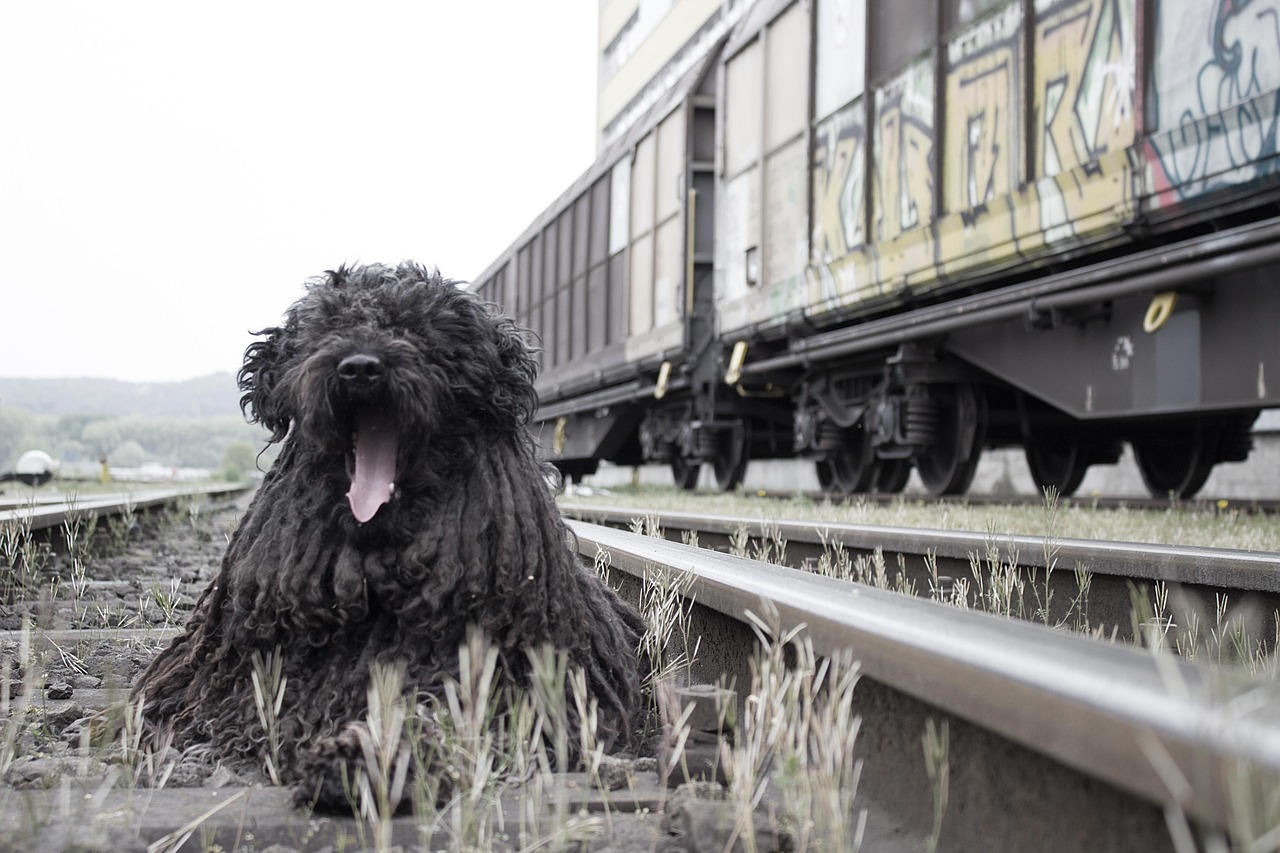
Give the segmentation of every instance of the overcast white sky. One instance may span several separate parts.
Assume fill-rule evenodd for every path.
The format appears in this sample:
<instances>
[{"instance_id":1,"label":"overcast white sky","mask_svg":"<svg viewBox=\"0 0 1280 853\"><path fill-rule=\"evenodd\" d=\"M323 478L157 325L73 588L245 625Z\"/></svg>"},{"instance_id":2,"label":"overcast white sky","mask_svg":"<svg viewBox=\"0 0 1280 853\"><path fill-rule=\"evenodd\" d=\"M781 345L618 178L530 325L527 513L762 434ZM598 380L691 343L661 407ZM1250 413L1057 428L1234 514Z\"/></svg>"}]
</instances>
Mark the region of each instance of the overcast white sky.
<instances>
[{"instance_id":1,"label":"overcast white sky","mask_svg":"<svg viewBox=\"0 0 1280 853\"><path fill-rule=\"evenodd\" d=\"M482 272L593 161L598 0L456 2L441 0L146 2L0 2L0 377L94 376L139 381L179 380L238 368L251 330L273 324L299 294L304 279L345 262L417 260L437 265L447 277L468 280Z\"/></svg>"}]
</instances>

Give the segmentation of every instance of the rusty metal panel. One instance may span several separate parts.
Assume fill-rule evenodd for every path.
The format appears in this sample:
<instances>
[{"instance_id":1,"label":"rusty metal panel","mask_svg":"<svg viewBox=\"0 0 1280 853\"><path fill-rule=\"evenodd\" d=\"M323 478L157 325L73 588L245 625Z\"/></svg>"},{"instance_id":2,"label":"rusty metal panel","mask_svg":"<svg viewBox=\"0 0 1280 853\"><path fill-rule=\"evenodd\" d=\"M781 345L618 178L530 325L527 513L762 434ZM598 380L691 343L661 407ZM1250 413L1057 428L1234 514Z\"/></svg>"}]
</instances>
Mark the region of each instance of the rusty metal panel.
<instances>
[{"instance_id":1,"label":"rusty metal panel","mask_svg":"<svg viewBox=\"0 0 1280 853\"><path fill-rule=\"evenodd\" d=\"M765 99L765 151L772 151L804 131L808 123L810 54L809 21L806 4L795 3L770 24L766 32Z\"/></svg>"},{"instance_id":2,"label":"rusty metal panel","mask_svg":"<svg viewBox=\"0 0 1280 853\"><path fill-rule=\"evenodd\" d=\"M867 0L817 0L815 88L815 116L825 118L861 95L865 88L865 56L866 46Z\"/></svg>"},{"instance_id":3,"label":"rusty metal panel","mask_svg":"<svg viewBox=\"0 0 1280 853\"><path fill-rule=\"evenodd\" d=\"M724 104L724 152L726 177L735 177L758 162L762 154L763 94L763 68L761 43L758 38L727 62Z\"/></svg>"},{"instance_id":4,"label":"rusty metal panel","mask_svg":"<svg viewBox=\"0 0 1280 853\"><path fill-rule=\"evenodd\" d=\"M900 69L933 46L936 35L938 15L937 0L895 0L875 4L870 42L871 58L871 76L875 80Z\"/></svg>"}]
</instances>

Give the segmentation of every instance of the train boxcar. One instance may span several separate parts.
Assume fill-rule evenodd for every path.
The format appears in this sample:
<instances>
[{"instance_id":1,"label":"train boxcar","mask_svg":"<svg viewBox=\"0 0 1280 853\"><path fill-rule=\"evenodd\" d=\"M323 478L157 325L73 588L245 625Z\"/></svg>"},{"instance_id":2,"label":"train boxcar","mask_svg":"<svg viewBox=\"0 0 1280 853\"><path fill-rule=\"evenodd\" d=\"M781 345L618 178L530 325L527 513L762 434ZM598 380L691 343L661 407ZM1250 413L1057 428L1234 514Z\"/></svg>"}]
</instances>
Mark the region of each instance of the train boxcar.
<instances>
[{"instance_id":1,"label":"train boxcar","mask_svg":"<svg viewBox=\"0 0 1280 853\"><path fill-rule=\"evenodd\" d=\"M533 426L546 453L569 478L592 473L602 458L627 465L655 461L670 462L680 482L691 487L699 466L681 467L697 454L676 446L682 437L670 431L699 417L694 402L734 393L705 369L715 341L712 311L715 165L715 52L690 58L689 67L661 98L474 283L479 295L502 306L530 330L540 350L539 407Z\"/></svg>"},{"instance_id":2,"label":"train boxcar","mask_svg":"<svg viewBox=\"0 0 1280 853\"><path fill-rule=\"evenodd\" d=\"M670 463L677 482L691 487L703 462L712 464L721 488L736 486L750 458L811 458L825 487L837 492L900 491L913 467L931 494L963 493L985 448L1023 447L1034 481L1070 494L1091 464L1114 461L1127 441L1152 493L1194 495L1217 462L1246 459L1257 412L1279 405L1280 337L1280 187L1276 124L1280 105L1280 5L1262 0L757 0L702 65L479 280L479 287L541 333L547 349L539 420L548 454L570 475L588 473L597 461ZM578 309L575 258L568 258L568 289L537 315L521 299L539 273L525 257L595 209L596 198L630 214L602 218L601 252L584 251L584 307ZM592 302L590 269L598 258L605 302Z\"/></svg>"}]
</instances>

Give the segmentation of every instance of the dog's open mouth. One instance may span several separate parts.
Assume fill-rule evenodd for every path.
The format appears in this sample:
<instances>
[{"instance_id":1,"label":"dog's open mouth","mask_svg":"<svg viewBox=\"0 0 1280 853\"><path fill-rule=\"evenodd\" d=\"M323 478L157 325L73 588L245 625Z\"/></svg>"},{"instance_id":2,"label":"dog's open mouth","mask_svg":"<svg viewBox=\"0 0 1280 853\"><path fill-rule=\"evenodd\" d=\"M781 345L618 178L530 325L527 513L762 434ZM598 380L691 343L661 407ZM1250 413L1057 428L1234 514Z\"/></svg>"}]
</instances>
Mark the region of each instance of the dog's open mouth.
<instances>
[{"instance_id":1,"label":"dog's open mouth","mask_svg":"<svg viewBox=\"0 0 1280 853\"><path fill-rule=\"evenodd\" d=\"M358 410L354 420L351 483L347 497L354 516L359 523L365 524L394 496L398 447L398 435L394 419L384 410L374 408Z\"/></svg>"}]
</instances>

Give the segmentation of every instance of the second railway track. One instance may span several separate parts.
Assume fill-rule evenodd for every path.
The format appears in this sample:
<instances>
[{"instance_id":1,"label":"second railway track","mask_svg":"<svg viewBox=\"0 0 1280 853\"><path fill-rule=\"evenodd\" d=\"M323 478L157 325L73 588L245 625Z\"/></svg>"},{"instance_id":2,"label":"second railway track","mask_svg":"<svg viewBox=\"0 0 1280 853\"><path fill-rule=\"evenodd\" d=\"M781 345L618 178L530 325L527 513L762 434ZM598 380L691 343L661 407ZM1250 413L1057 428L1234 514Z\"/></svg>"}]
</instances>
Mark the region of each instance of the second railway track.
<instances>
[{"instance_id":1,"label":"second railway track","mask_svg":"<svg viewBox=\"0 0 1280 853\"><path fill-rule=\"evenodd\" d=\"M1268 651L1275 646L1280 605L1280 553L1273 552L1026 535L780 519L570 502L561 502L562 512L570 518L627 530L640 522L657 523L665 537L677 541L693 538L704 547L722 551L736 550L813 572L823 564L852 566L861 558L869 570L882 557L888 585L926 595L955 597L957 584L971 606L981 607L992 582L1020 587L1021 614L1013 603L1002 613L1095 631L1108 637L1133 641L1135 595L1152 604L1151 618L1162 621L1162 628L1214 629L1225 620Z\"/></svg>"},{"instance_id":2,"label":"second railway track","mask_svg":"<svg viewBox=\"0 0 1280 853\"><path fill-rule=\"evenodd\" d=\"M1237 826L1256 794L1280 789L1280 721L1272 684L1243 687L1221 670L1063 631L957 608L599 525L571 521L583 558L601 560L632 594L646 574L665 569L685 575L700 646L695 679L749 684L747 660L753 639L748 613L776 609L783 630L801 626L820 655L849 649L861 664L854 702L861 721L857 739L863 766L857 801L870 812L866 850L917 850L937 814L921 742L925 731L945 722L950 733L948 799L938 850L1128 851L1176 849L1169 833Z\"/></svg>"}]
</instances>

